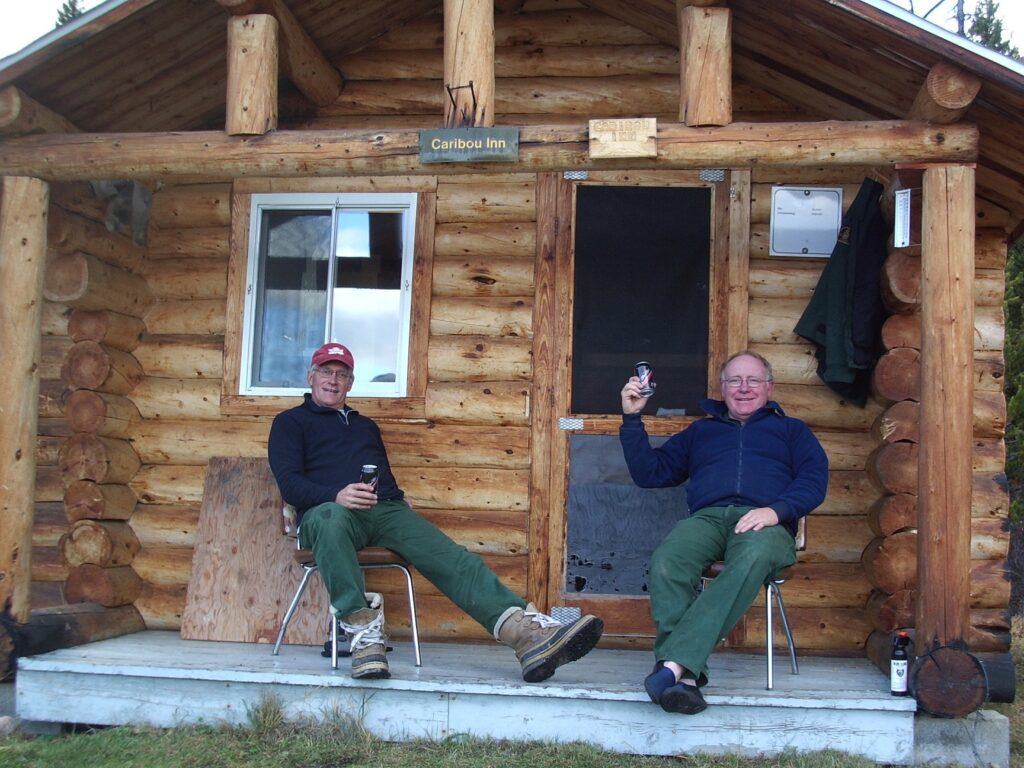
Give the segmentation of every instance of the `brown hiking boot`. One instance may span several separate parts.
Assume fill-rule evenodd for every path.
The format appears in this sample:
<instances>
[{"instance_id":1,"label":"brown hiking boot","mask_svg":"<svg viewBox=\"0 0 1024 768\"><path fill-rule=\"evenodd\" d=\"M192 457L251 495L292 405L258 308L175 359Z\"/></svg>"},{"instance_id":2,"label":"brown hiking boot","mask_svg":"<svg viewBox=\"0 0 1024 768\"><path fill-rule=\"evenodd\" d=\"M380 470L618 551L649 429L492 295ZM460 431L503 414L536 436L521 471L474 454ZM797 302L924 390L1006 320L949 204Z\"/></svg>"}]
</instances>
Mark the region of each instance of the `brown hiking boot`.
<instances>
[{"instance_id":1,"label":"brown hiking boot","mask_svg":"<svg viewBox=\"0 0 1024 768\"><path fill-rule=\"evenodd\" d=\"M500 621L496 629L495 636L498 641L512 647L521 663L524 681L539 682L551 677L559 666L580 659L590 651L600 639L603 629L603 621L591 615L586 615L568 625L538 611L532 603L524 609L516 609L506 612L506 618Z\"/></svg>"},{"instance_id":2,"label":"brown hiking boot","mask_svg":"<svg viewBox=\"0 0 1024 768\"><path fill-rule=\"evenodd\" d=\"M386 656L386 637L383 633L384 617L382 606L378 608L364 608L349 614L340 620L339 624L350 639L350 646L352 661L352 677L358 679L383 679L391 677Z\"/></svg>"}]
</instances>

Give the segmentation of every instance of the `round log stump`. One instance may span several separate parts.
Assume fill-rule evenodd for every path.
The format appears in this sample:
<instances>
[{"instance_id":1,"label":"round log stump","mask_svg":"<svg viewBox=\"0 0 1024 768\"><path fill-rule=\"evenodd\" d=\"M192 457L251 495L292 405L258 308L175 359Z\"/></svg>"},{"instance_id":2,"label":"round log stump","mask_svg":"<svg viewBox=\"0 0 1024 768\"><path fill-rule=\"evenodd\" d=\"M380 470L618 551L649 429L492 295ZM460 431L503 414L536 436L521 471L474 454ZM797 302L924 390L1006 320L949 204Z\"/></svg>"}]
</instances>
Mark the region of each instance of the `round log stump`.
<instances>
[{"instance_id":1,"label":"round log stump","mask_svg":"<svg viewBox=\"0 0 1024 768\"><path fill-rule=\"evenodd\" d=\"M964 717L981 708L988 699L988 685L985 671L979 659L966 650L947 646L943 646L917 658L911 668L909 680L910 690L921 708L934 716L951 718Z\"/></svg>"}]
</instances>

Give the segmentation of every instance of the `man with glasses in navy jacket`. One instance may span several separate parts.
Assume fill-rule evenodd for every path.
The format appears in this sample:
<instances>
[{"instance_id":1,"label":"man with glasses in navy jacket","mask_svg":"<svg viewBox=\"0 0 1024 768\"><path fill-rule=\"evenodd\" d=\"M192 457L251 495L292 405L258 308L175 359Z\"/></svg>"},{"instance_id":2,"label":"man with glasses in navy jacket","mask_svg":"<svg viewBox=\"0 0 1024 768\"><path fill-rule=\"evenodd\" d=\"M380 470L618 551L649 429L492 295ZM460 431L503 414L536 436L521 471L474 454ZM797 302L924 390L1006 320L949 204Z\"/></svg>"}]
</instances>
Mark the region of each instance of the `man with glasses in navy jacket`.
<instances>
[{"instance_id":1,"label":"man with glasses in navy jacket","mask_svg":"<svg viewBox=\"0 0 1024 768\"><path fill-rule=\"evenodd\" d=\"M689 481L686 490L690 516L680 521L655 550L650 563L651 610L656 628L655 669L645 680L645 688L652 701L671 713L696 714L707 707L700 688L707 683L707 660L712 650L748 610L767 578L795 562L794 538L798 520L816 508L825 498L828 476L828 460L818 440L803 421L787 416L772 398L774 387L770 362L756 352L745 351L732 355L719 369L721 400L704 400L701 405L708 414L659 446L652 449L640 415L649 397L642 396L639 378L632 376L621 391L623 414L620 439L631 478L641 488L671 487ZM698 589L702 574L712 562L724 560L724 569L702 593Z\"/></svg>"}]
</instances>

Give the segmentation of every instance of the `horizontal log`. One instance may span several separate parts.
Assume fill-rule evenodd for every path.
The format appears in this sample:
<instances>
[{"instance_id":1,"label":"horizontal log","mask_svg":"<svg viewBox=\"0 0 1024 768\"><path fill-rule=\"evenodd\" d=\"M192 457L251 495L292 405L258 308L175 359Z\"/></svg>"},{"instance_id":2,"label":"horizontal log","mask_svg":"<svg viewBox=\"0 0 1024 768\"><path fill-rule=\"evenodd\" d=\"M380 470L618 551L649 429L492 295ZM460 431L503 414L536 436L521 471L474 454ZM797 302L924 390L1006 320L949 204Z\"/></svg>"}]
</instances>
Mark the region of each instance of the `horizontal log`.
<instances>
[{"instance_id":1,"label":"horizontal log","mask_svg":"<svg viewBox=\"0 0 1024 768\"><path fill-rule=\"evenodd\" d=\"M435 255L433 266L432 291L435 296L524 297L534 297L534 260L520 258L440 257Z\"/></svg>"},{"instance_id":2,"label":"horizontal log","mask_svg":"<svg viewBox=\"0 0 1024 768\"><path fill-rule=\"evenodd\" d=\"M886 406L898 400L907 399L920 400L920 353L913 348L899 347L888 351L880 357L873 372L871 381L872 395ZM973 362L973 382L975 393L1002 393L1005 367L1000 354L998 359L990 359L987 353L977 353Z\"/></svg>"},{"instance_id":3,"label":"horizontal log","mask_svg":"<svg viewBox=\"0 0 1024 768\"><path fill-rule=\"evenodd\" d=\"M868 475L865 471L849 471L840 470L829 472L829 482L825 500L813 514L846 515L862 515L879 494Z\"/></svg>"},{"instance_id":4,"label":"horizontal log","mask_svg":"<svg viewBox=\"0 0 1024 768\"><path fill-rule=\"evenodd\" d=\"M917 530L904 530L885 537L878 537L872 540L864 550L861 562L867 577L872 586L887 594L915 588L917 576Z\"/></svg>"},{"instance_id":5,"label":"horizontal log","mask_svg":"<svg viewBox=\"0 0 1024 768\"><path fill-rule=\"evenodd\" d=\"M145 464L171 464L204 466L213 456L266 456L268 437L270 425L268 421L222 421L212 425L207 422L160 420L144 420L133 426L130 437L133 446Z\"/></svg>"},{"instance_id":6,"label":"horizontal log","mask_svg":"<svg viewBox=\"0 0 1024 768\"><path fill-rule=\"evenodd\" d=\"M46 465L52 466L59 464L59 455L60 449L66 438L42 435L37 434L35 442L35 457L37 466Z\"/></svg>"},{"instance_id":7,"label":"horizontal log","mask_svg":"<svg viewBox=\"0 0 1024 768\"><path fill-rule=\"evenodd\" d=\"M68 334L74 342L94 341L110 347L130 352L136 348L142 335L145 331L145 324L140 318L104 309L98 310L74 309L68 321Z\"/></svg>"},{"instance_id":8,"label":"horizontal log","mask_svg":"<svg viewBox=\"0 0 1024 768\"><path fill-rule=\"evenodd\" d=\"M79 130L70 120L36 101L13 85L8 85L0 89L0 135L23 135L33 133L73 133Z\"/></svg>"},{"instance_id":9,"label":"horizontal log","mask_svg":"<svg viewBox=\"0 0 1024 768\"><path fill-rule=\"evenodd\" d=\"M490 467L498 469L530 469L530 430L525 427L503 426L500 430L486 425L470 425L434 423L420 424L397 422L388 422L379 424L392 467L448 466L453 467Z\"/></svg>"},{"instance_id":10,"label":"horizontal log","mask_svg":"<svg viewBox=\"0 0 1024 768\"><path fill-rule=\"evenodd\" d=\"M976 227L975 252L975 266L979 268L1001 270L1005 270L1008 250L1006 232L1002 228L990 226L982 226L980 222ZM976 209L981 209L981 201L976 201Z\"/></svg>"},{"instance_id":11,"label":"horizontal log","mask_svg":"<svg viewBox=\"0 0 1024 768\"><path fill-rule=\"evenodd\" d=\"M133 605L141 615L147 630L179 631L181 627L182 615L185 609L187 592L187 585L154 585L144 583L139 594Z\"/></svg>"},{"instance_id":12,"label":"horizontal log","mask_svg":"<svg viewBox=\"0 0 1024 768\"><path fill-rule=\"evenodd\" d=\"M152 177L221 180L236 177L449 173L520 171L544 172L591 168L604 163L589 158L586 123L575 126L521 126L518 161L486 164L486 169L467 164L422 164L419 158L419 139L417 131L280 131L254 138L227 136L221 131L197 131L177 133L61 134L12 138L0 145L0 171L7 175L32 176L49 181ZM817 166L822 164L889 165L896 163L974 162L977 158L978 128L966 125L940 126L896 121L854 122L829 121L797 123L735 123L726 127L690 128L677 124L659 125L657 157L630 159L631 168L749 167L762 164Z\"/></svg>"},{"instance_id":13,"label":"horizontal log","mask_svg":"<svg viewBox=\"0 0 1024 768\"><path fill-rule=\"evenodd\" d=\"M89 389L116 395L128 395L142 379L144 374L137 360L129 353L91 341L83 341L75 344L68 352L61 370L61 378L75 389Z\"/></svg>"},{"instance_id":14,"label":"horizontal log","mask_svg":"<svg viewBox=\"0 0 1024 768\"><path fill-rule=\"evenodd\" d=\"M868 510L868 523L876 537L889 536L906 529L917 529L917 493L904 492L882 496L875 501Z\"/></svg>"},{"instance_id":15,"label":"horizontal log","mask_svg":"<svg viewBox=\"0 0 1024 768\"><path fill-rule=\"evenodd\" d=\"M161 229L180 229L192 227L228 227L231 223L231 200L232 190L230 184L187 184L162 187L153 194L150 216L150 226Z\"/></svg>"},{"instance_id":16,"label":"horizontal log","mask_svg":"<svg viewBox=\"0 0 1024 768\"><path fill-rule=\"evenodd\" d=\"M530 380L532 373L532 342L526 338L459 335L431 336L428 346L428 374L431 381L444 382Z\"/></svg>"},{"instance_id":17,"label":"horizontal log","mask_svg":"<svg viewBox=\"0 0 1024 768\"><path fill-rule=\"evenodd\" d=\"M425 398L425 414L428 419L436 422L505 425L528 425L530 415L530 385L525 382L507 382L489 381L485 382L435 382L428 387Z\"/></svg>"},{"instance_id":18,"label":"horizontal log","mask_svg":"<svg viewBox=\"0 0 1024 768\"><path fill-rule=\"evenodd\" d=\"M166 301L155 302L146 313L144 317L148 331L152 334L188 334L204 336L224 335L226 327L226 299L196 299L194 300Z\"/></svg>"},{"instance_id":19,"label":"horizontal log","mask_svg":"<svg viewBox=\"0 0 1024 768\"><path fill-rule=\"evenodd\" d=\"M815 430L815 434L827 454L830 470L861 470L865 468L868 456L874 448L875 442L870 434L858 432L829 432L822 430Z\"/></svg>"},{"instance_id":20,"label":"horizontal log","mask_svg":"<svg viewBox=\"0 0 1024 768\"><path fill-rule=\"evenodd\" d=\"M31 580L41 582L65 582L70 570L63 558L59 546L51 547L33 547L31 558Z\"/></svg>"},{"instance_id":21,"label":"horizontal log","mask_svg":"<svg viewBox=\"0 0 1024 768\"><path fill-rule=\"evenodd\" d=\"M53 547L58 546L60 539L69 529L69 525L64 513L63 504L59 502L39 502L34 505L34 511L32 529L32 543L34 547Z\"/></svg>"},{"instance_id":22,"label":"horizontal log","mask_svg":"<svg viewBox=\"0 0 1024 768\"><path fill-rule=\"evenodd\" d=\"M142 419L134 403L127 397L84 389L80 389L69 393L64 409L64 416L72 430L77 433L87 433L114 438L128 438L133 423Z\"/></svg>"},{"instance_id":23,"label":"horizontal log","mask_svg":"<svg viewBox=\"0 0 1024 768\"><path fill-rule=\"evenodd\" d=\"M526 338L532 338L533 304L532 299L520 298L467 298L437 297L431 302L430 329L431 336L454 334L482 336L512 336Z\"/></svg>"},{"instance_id":24,"label":"horizontal log","mask_svg":"<svg viewBox=\"0 0 1024 768\"><path fill-rule=\"evenodd\" d=\"M406 618L409 614L401 608L395 606L396 599L403 598L406 592L406 581L404 576L395 569L383 569L365 572L367 590L383 593L387 607L387 618L390 623L396 615L396 610L401 611ZM524 594L526 590L527 556L502 556L482 555L481 559L503 584L517 594ZM443 596L439 589L426 579L418 571L412 570L417 603L422 597Z\"/></svg>"},{"instance_id":25,"label":"horizontal log","mask_svg":"<svg viewBox=\"0 0 1024 768\"><path fill-rule=\"evenodd\" d=\"M227 294L227 258L196 258L180 259L166 258L164 259L147 261L143 268L143 274L154 298L160 301L200 299L223 299Z\"/></svg>"},{"instance_id":26,"label":"horizontal log","mask_svg":"<svg viewBox=\"0 0 1024 768\"><path fill-rule=\"evenodd\" d=\"M748 281L748 295L752 298L802 300L805 304L810 299L820 279L824 264L818 259L781 259L765 258L767 246L760 244L763 238L766 243L768 234L766 225L762 238L757 238L755 231L751 232L752 241L759 245L752 245ZM761 254L760 250L765 250L765 254Z\"/></svg>"},{"instance_id":27,"label":"horizontal log","mask_svg":"<svg viewBox=\"0 0 1024 768\"><path fill-rule=\"evenodd\" d=\"M860 561L863 550L872 539L872 532L867 522L865 510L861 509L861 514L853 514L831 515L816 511L807 519L807 549L800 554L800 561L805 562L856 563Z\"/></svg>"},{"instance_id":28,"label":"horizontal log","mask_svg":"<svg viewBox=\"0 0 1024 768\"><path fill-rule=\"evenodd\" d=\"M462 468L437 467L433 468L409 468L396 473L399 484L405 491L413 508L453 510L481 509L490 510L526 510L529 506L529 473L521 470L504 470L489 468Z\"/></svg>"},{"instance_id":29,"label":"horizontal log","mask_svg":"<svg viewBox=\"0 0 1024 768\"><path fill-rule=\"evenodd\" d=\"M437 188L436 211L436 222L443 223L483 221L490 222L530 222L536 220L535 182L532 176L519 181L499 184L440 182Z\"/></svg>"},{"instance_id":30,"label":"horizontal log","mask_svg":"<svg viewBox=\"0 0 1024 768\"><path fill-rule=\"evenodd\" d=\"M74 522L84 519L129 520L138 498L131 488L125 485L103 485L87 480L73 482L66 490L63 497L65 512L69 521Z\"/></svg>"},{"instance_id":31,"label":"horizontal log","mask_svg":"<svg viewBox=\"0 0 1024 768\"><path fill-rule=\"evenodd\" d=\"M33 610L27 624L17 625L7 620L0 621L0 679L9 679L14 675L18 656L31 656L142 631L146 627L139 612L130 606L106 608L92 602Z\"/></svg>"},{"instance_id":32,"label":"horizontal log","mask_svg":"<svg viewBox=\"0 0 1024 768\"><path fill-rule=\"evenodd\" d=\"M41 322L41 333L45 336L67 336L69 319L73 311L70 307L55 302L44 301L42 305Z\"/></svg>"},{"instance_id":33,"label":"horizontal log","mask_svg":"<svg viewBox=\"0 0 1024 768\"><path fill-rule=\"evenodd\" d=\"M117 484L126 484L135 474L141 465L140 459L128 441L111 438L85 433L77 433L66 440L60 451L59 460L59 467L65 486L80 480L91 480L98 483Z\"/></svg>"},{"instance_id":34,"label":"horizontal log","mask_svg":"<svg viewBox=\"0 0 1024 768\"><path fill-rule=\"evenodd\" d=\"M112 521L80 520L73 525L70 530L59 542L62 555L69 566L76 567L87 563L105 568L130 565L141 547L131 528L126 522Z\"/></svg>"},{"instance_id":35,"label":"horizontal log","mask_svg":"<svg viewBox=\"0 0 1024 768\"><path fill-rule=\"evenodd\" d=\"M221 379L223 375L224 340L222 336L192 335L160 335L146 334L133 353L147 375L165 378L196 378Z\"/></svg>"},{"instance_id":36,"label":"horizontal log","mask_svg":"<svg viewBox=\"0 0 1024 768\"><path fill-rule=\"evenodd\" d=\"M1004 347L1005 325L1003 306L975 306L974 311L974 350L1002 351ZM899 347L921 348L921 325L920 314L894 314L887 318L882 327L882 344L887 350Z\"/></svg>"},{"instance_id":37,"label":"horizontal log","mask_svg":"<svg viewBox=\"0 0 1024 768\"><path fill-rule=\"evenodd\" d=\"M527 535L528 524L527 511L513 512L505 510L447 510L419 508L417 512L445 532L459 544L478 554L505 556L529 554Z\"/></svg>"},{"instance_id":38,"label":"horizontal log","mask_svg":"<svg viewBox=\"0 0 1024 768\"><path fill-rule=\"evenodd\" d=\"M787 613L798 652L809 651L842 651L846 653L862 649L871 628L862 607L853 608L819 607L787 608ZM724 646L728 648L763 651L765 639L765 619L763 609L752 607L725 639ZM780 622L776 622L775 642L780 645L786 643Z\"/></svg>"},{"instance_id":39,"label":"horizontal log","mask_svg":"<svg viewBox=\"0 0 1024 768\"><path fill-rule=\"evenodd\" d=\"M802 552L799 561L792 569L782 589L787 607L833 607L842 608L863 605L872 591L859 562L809 562L804 560ZM764 607L764 594L760 591L755 605Z\"/></svg>"},{"instance_id":40,"label":"horizontal log","mask_svg":"<svg viewBox=\"0 0 1024 768\"><path fill-rule=\"evenodd\" d=\"M890 405L876 420L872 428L872 434L877 440L887 442L907 441L918 442L919 412L921 406L914 400L901 400ZM999 438L1005 434L1006 412L1006 401L1002 394L998 392L979 391L975 393L973 415L973 433L976 437Z\"/></svg>"},{"instance_id":41,"label":"horizontal log","mask_svg":"<svg viewBox=\"0 0 1024 768\"><path fill-rule=\"evenodd\" d=\"M52 418L39 417L37 427L37 434L43 436L54 436L67 437L72 433L64 419L60 417L56 418Z\"/></svg>"},{"instance_id":42,"label":"horizontal log","mask_svg":"<svg viewBox=\"0 0 1024 768\"><path fill-rule=\"evenodd\" d=\"M890 311L898 313L913 313L919 308L921 300L921 258L895 249L890 252L883 265L882 276L880 287L884 302ZM975 269L973 293L976 306L998 307L1002 305L1005 286L1005 279L1001 270Z\"/></svg>"},{"instance_id":43,"label":"horizontal log","mask_svg":"<svg viewBox=\"0 0 1024 768\"><path fill-rule=\"evenodd\" d=\"M901 493L914 494L918 493L918 444L909 442L895 442L880 445L872 451L867 464L867 471L879 490L884 493L896 494ZM973 442L973 472L984 476L1002 472L1005 462L1005 445L1001 439L993 438L975 438Z\"/></svg>"},{"instance_id":44,"label":"horizontal log","mask_svg":"<svg viewBox=\"0 0 1024 768\"><path fill-rule=\"evenodd\" d=\"M873 397L886 405L903 400L920 398L920 351L909 347L896 347L881 355L871 373L870 388Z\"/></svg>"},{"instance_id":45,"label":"horizontal log","mask_svg":"<svg viewBox=\"0 0 1024 768\"><path fill-rule=\"evenodd\" d=\"M59 418L63 417L67 401L72 393L60 379L44 379L39 382L38 403L38 413L41 418Z\"/></svg>"},{"instance_id":46,"label":"horizontal log","mask_svg":"<svg viewBox=\"0 0 1024 768\"><path fill-rule=\"evenodd\" d=\"M193 547L156 546L139 549L131 564L132 568L142 581L149 584L167 586L188 584L191 576L193 553Z\"/></svg>"},{"instance_id":47,"label":"horizontal log","mask_svg":"<svg viewBox=\"0 0 1024 768\"><path fill-rule=\"evenodd\" d=\"M130 486L136 494L140 502L148 504L181 504L199 502L202 498L206 470L205 466L166 465L168 466L143 466L133 479Z\"/></svg>"},{"instance_id":48,"label":"horizontal log","mask_svg":"<svg viewBox=\"0 0 1024 768\"><path fill-rule=\"evenodd\" d=\"M63 486L59 469L55 466L37 466L36 471L34 502L46 502L61 501L63 494Z\"/></svg>"},{"instance_id":49,"label":"horizontal log","mask_svg":"<svg viewBox=\"0 0 1024 768\"><path fill-rule=\"evenodd\" d=\"M172 547L194 547L198 528L199 512L199 504L165 505L138 504L131 517L130 524L141 546L147 548Z\"/></svg>"},{"instance_id":50,"label":"horizontal log","mask_svg":"<svg viewBox=\"0 0 1024 768\"><path fill-rule=\"evenodd\" d=\"M138 272L144 253L143 249L135 245L129 237L108 231L101 220L94 220L68 211L58 206L51 206L48 221L47 246L60 254L72 254L76 252L83 252L93 256L107 264L133 272ZM116 175L104 178L125 178L130 175ZM98 177L93 176L82 180L87 181Z\"/></svg>"},{"instance_id":51,"label":"horizontal log","mask_svg":"<svg viewBox=\"0 0 1024 768\"><path fill-rule=\"evenodd\" d=\"M537 47L518 44L513 46L496 48L494 55L495 78L551 76L594 76L599 73L611 76L635 74L677 74L679 70L679 51L663 45L639 45L617 46L579 45L566 46L548 45ZM437 49L383 50L365 49L337 60L348 81L408 79L440 79L442 75L442 51Z\"/></svg>"},{"instance_id":52,"label":"horizontal log","mask_svg":"<svg viewBox=\"0 0 1024 768\"><path fill-rule=\"evenodd\" d=\"M227 258L229 251L229 228L222 226L215 227L194 227L175 229L155 228L150 230L148 242L148 255L150 259L208 259L223 260Z\"/></svg>"},{"instance_id":53,"label":"horizontal log","mask_svg":"<svg viewBox=\"0 0 1024 768\"><path fill-rule=\"evenodd\" d=\"M434 258L475 256L481 258L532 258L536 253L536 227L531 223L486 222L470 223L437 224L434 233Z\"/></svg>"},{"instance_id":54,"label":"horizontal log","mask_svg":"<svg viewBox=\"0 0 1024 768\"><path fill-rule=\"evenodd\" d=\"M33 607L33 610L48 609L66 605L63 593L63 582L45 582L33 581L30 585L30 603Z\"/></svg>"},{"instance_id":55,"label":"horizontal log","mask_svg":"<svg viewBox=\"0 0 1024 768\"><path fill-rule=\"evenodd\" d=\"M877 417L883 410L881 405L869 400L862 408L848 402L832 391L821 385L812 386L780 383L775 386L774 398L782 405L788 415L804 420L814 429L868 432Z\"/></svg>"},{"instance_id":56,"label":"horizontal log","mask_svg":"<svg viewBox=\"0 0 1024 768\"><path fill-rule=\"evenodd\" d=\"M874 538L864 550L861 562L872 586L887 594L894 594L900 590L917 589L917 528L905 528L887 536ZM1008 577L1002 568L1009 551L1009 533L1006 521L988 518L975 518L971 520L970 555L973 573L976 565L992 564L978 569L972 581L972 600L974 588L978 589L980 607L989 607L994 601L997 607L1005 608L1008 603L999 604L1004 597L1008 600L1009 593L1004 591L1007 586L1002 584Z\"/></svg>"},{"instance_id":57,"label":"horizontal log","mask_svg":"<svg viewBox=\"0 0 1024 768\"><path fill-rule=\"evenodd\" d=\"M67 355L74 343L68 336L42 336L41 343L39 373L41 379L57 380L62 378L61 369Z\"/></svg>"},{"instance_id":58,"label":"horizontal log","mask_svg":"<svg viewBox=\"0 0 1024 768\"><path fill-rule=\"evenodd\" d=\"M144 419L201 420L218 420L222 418L220 406L221 388L221 381L213 379L189 379L145 377L133 391L131 397Z\"/></svg>"},{"instance_id":59,"label":"horizontal log","mask_svg":"<svg viewBox=\"0 0 1024 768\"><path fill-rule=\"evenodd\" d=\"M62 303L77 309L92 310L109 310L136 317L142 316L153 299L144 278L120 267L108 264L96 257L84 252L79 251L51 259L47 265L43 294L48 301Z\"/></svg>"},{"instance_id":60,"label":"horizontal log","mask_svg":"<svg viewBox=\"0 0 1024 768\"><path fill-rule=\"evenodd\" d=\"M69 603L93 602L108 607L124 606L129 605L138 597L141 589L141 581L131 568L127 566L103 568L89 563L70 569L65 587L65 596Z\"/></svg>"}]
</instances>

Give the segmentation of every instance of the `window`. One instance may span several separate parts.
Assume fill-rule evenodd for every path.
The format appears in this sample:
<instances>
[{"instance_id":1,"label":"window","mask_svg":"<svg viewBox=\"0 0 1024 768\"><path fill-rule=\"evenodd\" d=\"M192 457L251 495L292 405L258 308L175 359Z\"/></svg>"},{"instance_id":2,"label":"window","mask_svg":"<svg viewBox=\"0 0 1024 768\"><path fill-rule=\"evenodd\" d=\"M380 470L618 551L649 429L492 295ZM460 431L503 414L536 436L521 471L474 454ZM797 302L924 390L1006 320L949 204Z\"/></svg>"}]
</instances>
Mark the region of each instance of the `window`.
<instances>
[{"instance_id":1,"label":"window","mask_svg":"<svg viewBox=\"0 0 1024 768\"><path fill-rule=\"evenodd\" d=\"M711 211L711 191L705 187L627 187L594 185L577 188L572 357L572 413L621 414L620 390L638 360L650 362L658 388L647 408L648 415L678 416L700 414L699 404L708 392Z\"/></svg>"},{"instance_id":2,"label":"window","mask_svg":"<svg viewBox=\"0 0 1024 768\"><path fill-rule=\"evenodd\" d=\"M307 390L306 374L311 351L327 341L340 341L351 349L356 360L356 379L350 395L358 397L406 397L407 391L416 197L415 193L253 194L251 200L248 260L241 362L240 395L297 395Z\"/></svg>"}]
</instances>

